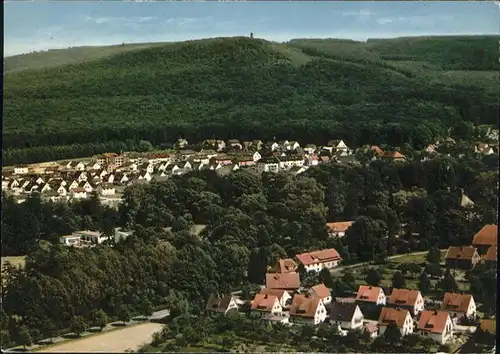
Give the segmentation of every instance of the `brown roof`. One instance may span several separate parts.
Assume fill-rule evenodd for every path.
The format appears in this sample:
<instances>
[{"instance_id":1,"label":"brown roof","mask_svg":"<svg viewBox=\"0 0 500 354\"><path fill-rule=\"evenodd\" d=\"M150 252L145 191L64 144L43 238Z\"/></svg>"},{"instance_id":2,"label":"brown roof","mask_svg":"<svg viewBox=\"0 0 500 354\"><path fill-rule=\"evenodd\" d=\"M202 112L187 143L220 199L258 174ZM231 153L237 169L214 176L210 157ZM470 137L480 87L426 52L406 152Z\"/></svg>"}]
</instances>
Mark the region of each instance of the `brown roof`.
<instances>
[{"instance_id":1,"label":"brown roof","mask_svg":"<svg viewBox=\"0 0 500 354\"><path fill-rule=\"evenodd\" d=\"M345 232L353 223L353 221L346 221L342 222L339 222L327 223L327 226L330 232Z\"/></svg>"},{"instance_id":2,"label":"brown roof","mask_svg":"<svg viewBox=\"0 0 500 354\"><path fill-rule=\"evenodd\" d=\"M472 246L450 246L447 251L445 258L446 259L453 259L457 260L461 259L472 260L473 257L476 252L476 248Z\"/></svg>"},{"instance_id":3,"label":"brown roof","mask_svg":"<svg viewBox=\"0 0 500 354\"><path fill-rule=\"evenodd\" d=\"M492 334L496 334L496 320L490 319L484 319L480 320L480 326L479 326L482 331L491 333Z\"/></svg>"},{"instance_id":4,"label":"brown roof","mask_svg":"<svg viewBox=\"0 0 500 354\"><path fill-rule=\"evenodd\" d=\"M300 288L300 278L298 273L286 273L282 274L278 273L266 273L266 287L273 289L289 289L291 290Z\"/></svg>"},{"instance_id":5,"label":"brown roof","mask_svg":"<svg viewBox=\"0 0 500 354\"><path fill-rule=\"evenodd\" d=\"M460 312L467 312L469 305L473 298L471 294L446 293L445 294L442 303L442 309L451 311Z\"/></svg>"},{"instance_id":6,"label":"brown roof","mask_svg":"<svg viewBox=\"0 0 500 354\"><path fill-rule=\"evenodd\" d=\"M386 152L384 153L384 157L389 158L394 158L392 159L401 158L399 159L404 158L404 155L396 151L392 152Z\"/></svg>"},{"instance_id":7,"label":"brown roof","mask_svg":"<svg viewBox=\"0 0 500 354\"><path fill-rule=\"evenodd\" d=\"M483 258L486 261L491 261L496 262L497 260L497 250L496 246L490 246L487 251Z\"/></svg>"},{"instance_id":8,"label":"brown roof","mask_svg":"<svg viewBox=\"0 0 500 354\"><path fill-rule=\"evenodd\" d=\"M355 312L358 305L354 303L339 303L335 302L331 304L330 312L330 316L329 314L331 320L340 321L346 321L350 322L353 318Z\"/></svg>"},{"instance_id":9,"label":"brown roof","mask_svg":"<svg viewBox=\"0 0 500 354\"><path fill-rule=\"evenodd\" d=\"M380 287L361 285L360 285L357 293L356 300L360 301L371 302L376 302L378 298L381 291L383 291Z\"/></svg>"},{"instance_id":10,"label":"brown roof","mask_svg":"<svg viewBox=\"0 0 500 354\"><path fill-rule=\"evenodd\" d=\"M211 295L207 303L206 308L207 311L224 312L226 311L231 301L232 297L228 295L221 298L219 296L215 295Z\"/></svg>"},{"instance_id":11,"label":"brown roof","mask_svg":"<svg viewBox=\"0 0 500 354\"><path fill-rule=\"evenodd\" d=\"M489 246L497 245L498 233L498 226L493 224L488 224L490 225L486 225L479 231L474 235L472 243L474 245L491 245Z\"/></svg>"},{"instance_id":12,"label":"brown roof","mask_svg":"<svg viewBox=\"0 0 500 354\"><path fill-rule=\"evenodd\" d=\"M394 305L405 306L414 306L420 293L418 290L398 289L393 289L392 293L387 301L387 303Z\"/></svg>"},{"instance_id":13,"label":"brown roof","mask_svg":"<svg viewBox=\"0 0 500 354\"><path fill-rule=\"evenodd\" d=\"M368 149L373 150L374 150L377 155L382 156L384 155L384 153L382 149L378 146L372 146Z\"/></svg>"},{"instance_id":14,"label":"brown roof","mask_svg":"<svg viewBox=\"0 0 500 354\"><path fill-rule=\"evenodd\" d=\"M290 258L286 258L288 259L279 259L275 265L271 268L272 272L279 273L286 273L295 272L297 268L297 263L292 259Z\"/></svg>"},{"instance_id":15,"label":"brown roof","mask_svg":"<svg viewBox=\"0 0 500 354\"><path fill-rule=\"evenodd\" d=\"M281 299L287 291L286 290L274 289L266 288L262 288L259 293L262 294L266 295L271 295L275 296L279 299Z\"/></svg>"},{"instance_id":16,"label":"brown roof","mask_svg":"<svg viewBox=\"0 0 500 354\"><path fill-rule=\"evenodd\" d=\"M378 331L378 325L375 323L371 322L364 324L364 331L365 331L369 333L373 333Z\"/></svg>"},{"instance_id":17,"label":"brown roof","mask_svg":"<svg viewBox=\"0 0 500 354\"><path fill-rule=\"evenodd\" d=\"M318 284L320 285L313 286L311 289L318 297L322 299L327 297L331 295L330 290L323 284Z\"/></svg>"},{"instance_id":18,"label":"brown roof","mask_svg":"<svg viewBox=\"0 0 500 354\"><path fill-rule=\"evenodd\" d=\"M399 329L402 327L406 318L409 313L409 311L405 309L383 307L380 314L379 318L378 323L388 325L391 323L395 323Z\"/></svg>"},{"instance_id":19,"label":"brown roof","mask_svg":"<svg viewBox=\"0 0 500 354\"><path fill-rule=\"evenodd\" d=\"M442 311L422 311L417 326L418 330L425 331L433 333L442 333L445 329L446 323L449 318L449 313Z\"/></svg>"},{"instance_id":20,"label":"brown roof","mask_svg":"<svg viewBox=\"0 0 500 354\"><path fill-rule=\"evenodd\" d=\"M83 193L81 192L85 192L87 191L83 188L79 187L75 188L74 189L73 187L72 192Z\"/></svg>"},{"instance_id":21,"label":"brown roof","mask_svg":"<svg viewBox=\"0 0 500 354\"><path fill-rule=\"evenodd\" d=\"M306 265L310 265L318 263L322 263L332 261L336 261L341 260L339 253L333 248L329 249L322 250L309 252L296 255L296 257L302 264Z\"/></svg>"},{"instance_id":22,"label":"brown roof","mask_svg":"<svg viewBox=\"0 0 500 354\"><path fill-rule=\"evenodd\" d=\"M275 303L275 301L279 301L277 297L278 296L263 294L256 294L253 301L252 302L251 310L266 312L270 312L272 309Z\"/></svg>"},{"instance_id":23,"label":"brown roof","mask_svg":"<svg viewBox=\"0 0 500 354\"><path fill-rule=\"evenodd\" d=\"M320 302L321 302L321 299L317 297L313 297L306 295L298 294L294 296L290 310L290 316L310 317L314 317Z\"/></svg>"}]
</instances>

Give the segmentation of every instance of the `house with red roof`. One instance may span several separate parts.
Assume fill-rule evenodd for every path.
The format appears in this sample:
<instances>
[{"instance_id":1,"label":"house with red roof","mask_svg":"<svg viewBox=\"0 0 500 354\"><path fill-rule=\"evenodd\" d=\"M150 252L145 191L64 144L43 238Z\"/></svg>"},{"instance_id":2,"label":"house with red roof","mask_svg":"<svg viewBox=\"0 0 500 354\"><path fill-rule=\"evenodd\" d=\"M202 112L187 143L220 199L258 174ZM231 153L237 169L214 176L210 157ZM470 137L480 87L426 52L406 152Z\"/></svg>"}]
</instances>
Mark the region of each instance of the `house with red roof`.
<instances>
[{"instance_id":1,"label":"house with red roof","mask_svg":"<svg viewBox=\"0 0 500 354\"><path fill-rule=\"evenodd\" d=\"M308 294L296 294L293 299L289 314L290 314L290 322L295 323L308 324L312 325L316 325L325 321L327 317L327 310L322 300L318 297L314 297Z\"/></svg>"},{"instance_id":2,"label":"house with red roof","mask_svg":"<svg viewBox=\"0 0 500 354\"><path fill-rule=\"evenodd\" d=\"M263 294L256 294L254 298L251 303L251 309L250 316L255 317L262 317L265 315L276 315L281 314L283 310L281 305L277 296L273 295Z\"/></svg>"},{"instance_id":3,"label":"house with red roof","mask_svg":"<svg viewBox=\"0 0 500 354\"><path fill-rule=\"evenodd\" d=\"M497 248L496 246L493 246L489 247L486 253L483 257L483 261L486 263L495 264L497 263Z\"/></svg>"},{"instance_id":4,"label":"house with red roof","mask_svg":"<svg viewBox=\"0 0 500 354\"><path fill-rule=\"evenodd\" d=\"M292 297L289 292L285 290L275 289L266 288L262 288L259 293L261 294L268 295L276 296L278 299L280 304L283 308L287 308L291 305Z\"/></svg>"},{"instance_id":5,"label":"house with red roof","mask_svg":"<svg viewBox=\"0 0 500 354\"><path fill-rule=\"evenodd\" d=\"M298 263L303 265L307 273L308 272L314 272L318 273L324 268L331 269L337 267L342 259L337 251L333 248L329 249L315 251L297 254L295 258L297 259Z\"/></svg>"},{"instance_id":6,"label":"house with red roof","mask_svg":"<svg viewBox=\"0 0 500 354\"><path fill-rule=\"evenodd\" d=\"M361 305L362 304L370 304L378 306L382 305L386 305L387 298L382 288L374 286L360 285L356 297L356 302Z\"/></svg>"},{"instance_id":7,"label":"house with red roof","mask_svg":"<svg viewBox=\"0 0 500 354\"><path fill-rule=\"evenodd\" d=\"M289 258L285 258L287 259L278 259L275 265L269 268L269 272L272 273L292 273L296 272L297 268L297 264L294 259Z\"/></svg>"},{"instance_id":8,"label":"house with red roof","mask_svg":"<svg viewBox=\"0 0 500 354\"><path fill-rule=\"evenodd\" d=\"M314 286L310 288L309 293L311 296L315 297L319 297L323 302L326 305L331 304L332 300L330 289L328 289L324 284L320 284Z\"/></svg>"},{"instance_id":9,"label":"house with red roof","mask_svg":"<svg viewBox=\"0 0 500 354\"><path fill-rule=\"evenodd\" d=\"M384 307L381 311L378 321L379 330L379 334L382 335L390 324L394 323L400 331L402 336L404 336L413 333L414 322L411 315L409 311L405 309Z\"/></svg>"},{"instance_id":10,"label":"house with red roof","mask_svg":"<svg viewBox=\"0 0 500 354\"><path fill-rule=\"evenodd\" d=\"M429 338L440 344L444 344L450 341L453 337L453 330L454 326L450 316L448 312L442 311L423 311L420 315L417 325L417 334L425 338Z\"/></svg>"},{"instance_id":11,"label":"house with red roof","mask_svg":"<svg viewBox=\"0 0 500 354\"><path fill-rule=\"evenodd\" d=\"M328 232L330 237L344 237L347 230L351 227L354 222L355 221L345 221L341 222L337 222L327 223Z\"/></svg>"},{"instance_id":12,"label":"house with red roof","mask_svg":"<svg viewBox=\"0 0 500 354\"><path fill-rule=\"evenodd\" d=\"M387 300L387 306L390 307L396 308L398 307L409 310L411 315L414 316L420 312L424 310L424 300L419 290L397 289L393 289L391 294Z\"/></svg>"},{"instance_id":13,"label":"house with red roof","mask_svg":"<svg viewBox=\"0 0 500 354\"><path fill-rule=\"evenodd\" d=\"M293 291L300 289L300 278L299 273L266 273L266 288Z\"/></svg>"},{"instance_id":14,"label":"house with red roof","mask_svg":"<svg viewBox=\"0 0 500 354\"><path fill-rule=\"evenodd\" d=\"M479 253L483 254L487 251L489 247L498 245L498 226L494 224L489 224L484 226L481 230L476 233L473 238L472 245L477 248Z\"/></svg>"},{"instance_id":15,"label":"house with red roof","mask_svg":"<svg viewBox=\"0 0 500 354\"><path fill-rule=\"evenodd\" d=\"M469 269L473 268L481 259L477 251L476 247L470 246L450 246L447 251L445 258L445 263L448 268Z\"/></svg>"},{"instance_id":16,"label":"house with red roof","mask_svg":"<svg viewBox=\"0 0 500 354\"><path fill-rule=\"evenodd\" d=\"M395 161L403 161L405 160L405 156L399 152L397 151L393 151L389 152L385 152L383 156L384 159Z\"/></svg>"},{"instance_id":17,"label":"house with red roof","mask_svg":"<svg viewBox=\"0 0 500 354\"><path fill-rule=\"evenodd\" d=\"M471 294L445 293L442 301L442 305L441 309L446 312L450 313L451 319L455 321L463 317L470 318L476 316L476 305L473 297Z\"/></svg>"}]
</instances>

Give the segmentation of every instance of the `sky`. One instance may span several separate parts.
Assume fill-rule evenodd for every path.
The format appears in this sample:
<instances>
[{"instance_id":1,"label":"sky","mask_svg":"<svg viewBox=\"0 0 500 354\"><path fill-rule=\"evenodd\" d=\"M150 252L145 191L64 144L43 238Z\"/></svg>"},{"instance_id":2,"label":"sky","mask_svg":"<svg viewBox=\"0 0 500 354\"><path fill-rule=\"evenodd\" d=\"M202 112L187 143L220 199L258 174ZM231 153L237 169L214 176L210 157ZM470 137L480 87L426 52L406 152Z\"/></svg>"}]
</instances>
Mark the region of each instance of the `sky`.
<instances>
[{"instance_id":1,"label":"sky","mask_svg":"<svg viewBox=\"0 0 500 354\"><path fill-rule=\"evenodd\" d=\"M82 46L92 46L147 42L167 42L212 37L249 35L252 31L255 37L281 42L296 38L344 38L364 41L368 38L388 38L406 36L468 34L500 34L500 2L410 2L300 1L246 1L225 2L213 1L141 2L123 1L8 1L4 1L4 56L8 56L36 51Z\"/></svg>"}]
</instances>

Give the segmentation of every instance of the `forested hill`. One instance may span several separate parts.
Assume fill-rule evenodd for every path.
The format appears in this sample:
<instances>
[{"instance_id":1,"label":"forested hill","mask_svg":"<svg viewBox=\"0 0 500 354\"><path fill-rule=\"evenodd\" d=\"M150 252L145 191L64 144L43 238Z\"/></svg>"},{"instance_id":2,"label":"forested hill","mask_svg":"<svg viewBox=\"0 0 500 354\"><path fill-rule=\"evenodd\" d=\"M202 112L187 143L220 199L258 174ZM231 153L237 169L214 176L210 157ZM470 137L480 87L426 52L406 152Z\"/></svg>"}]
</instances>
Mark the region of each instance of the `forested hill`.
<instances>
[{"instance_id":1,"label":"forested hill","mask_svg":"<svg viewBox=\"0 0 500 354\"><path fill-rule=\"evenodd\" d=\"M38 57L30 63L28 55L6 58L6 68L15 68L17 59L25 62L4 76L4 94L3 131L5 157L14 159L19 148L26 148L21 153L29 155L34 147L91 143L96 144L108 141L128 142L146 139L155 144L173 141L181 136L193 141L209 137L248 139L292 138L300 141L321 143L331 138L342 138L354 146L365 143L410 144L420 146L445 133L449 127L463 120L484 124L496 124L498 116L498 36L480 37L424 37L361 41L298 39L283 44L241 37L211 39L173 43L114 47L93 54L82 49L81 54L70 56L66 52L30 54ZM49 58L56 66L43 68L44 58Z\"/></svg>"}]
</instances>

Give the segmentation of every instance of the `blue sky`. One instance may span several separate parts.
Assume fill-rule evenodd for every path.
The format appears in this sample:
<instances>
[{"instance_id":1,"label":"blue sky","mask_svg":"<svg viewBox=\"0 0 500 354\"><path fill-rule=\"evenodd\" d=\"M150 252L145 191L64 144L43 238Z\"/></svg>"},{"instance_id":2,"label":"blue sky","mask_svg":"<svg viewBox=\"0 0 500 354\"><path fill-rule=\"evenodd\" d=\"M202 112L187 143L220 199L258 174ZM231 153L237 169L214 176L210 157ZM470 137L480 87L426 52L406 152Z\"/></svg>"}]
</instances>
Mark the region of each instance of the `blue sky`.
<instances>
[{"instance_id":1,"label":"blue sky","mask_svg":"<svg viewBox=\"0 0 500 354\"><path fill-rule=\"evenodd\" d=\"M91 45L106 45L126 43L175 41L208 37L246 35L253 31L256 37L279 41L286 41L292 38L346 38L358 40L404 36L450 34L500 34L500 7L497 2L323 2L305 1L301 2L273 1L219 2L215 1L195 2L146 2L98 1L76 2L69 1L35 2L10 1L4 2L4 56L43 50Z\"/></svg>"}]
</instances>

